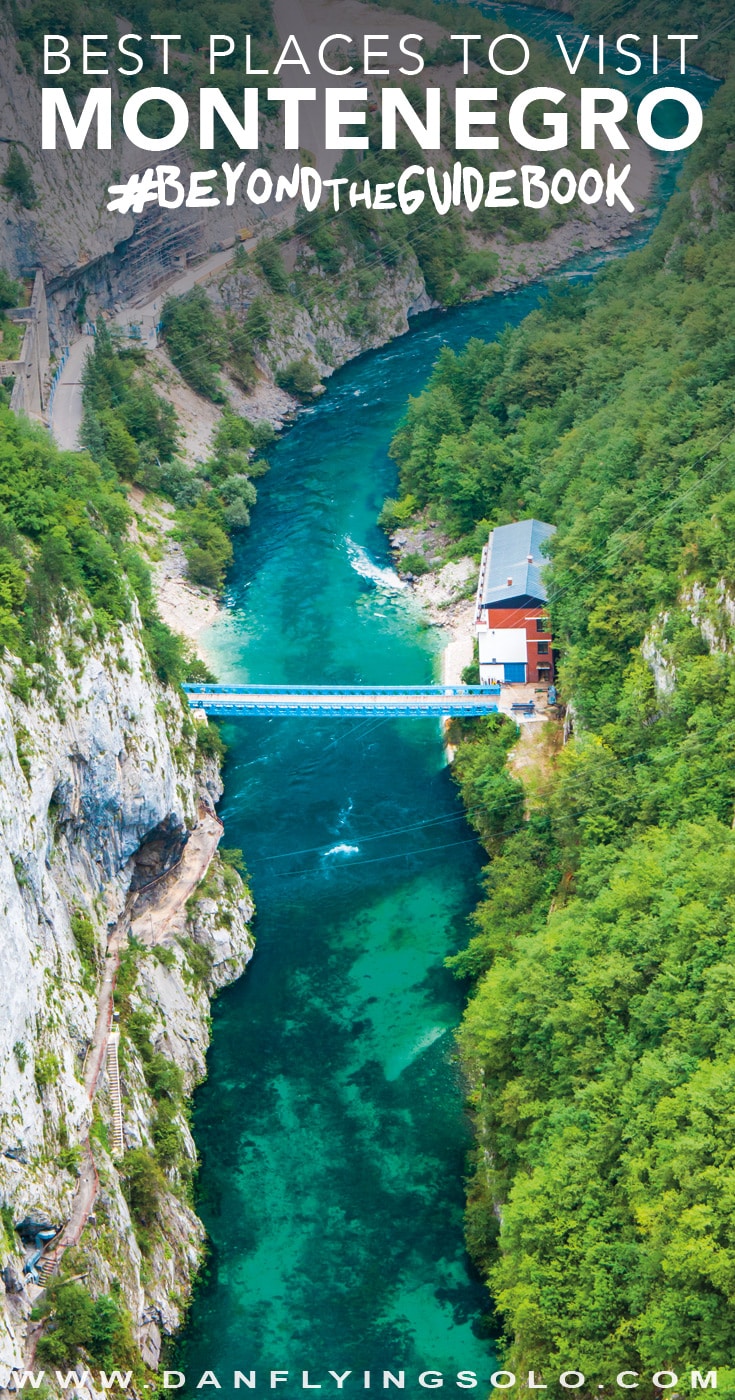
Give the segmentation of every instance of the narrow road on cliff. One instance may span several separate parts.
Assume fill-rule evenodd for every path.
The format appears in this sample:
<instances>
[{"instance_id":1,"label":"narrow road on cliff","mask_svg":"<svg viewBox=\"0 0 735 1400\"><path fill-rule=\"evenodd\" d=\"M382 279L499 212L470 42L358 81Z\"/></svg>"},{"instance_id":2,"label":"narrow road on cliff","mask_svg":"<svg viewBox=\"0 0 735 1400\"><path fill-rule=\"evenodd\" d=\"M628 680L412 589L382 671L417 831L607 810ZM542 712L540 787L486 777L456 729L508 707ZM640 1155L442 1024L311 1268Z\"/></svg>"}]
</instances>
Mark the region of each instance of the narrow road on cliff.
<instances>
[{"instance_id":1,"label":"narrow road on cliff","mask_svg":"<svg viewBox=\"0 0 735 1400\"><path fill-rule=\"evenodd\" d=\"M94 344L94 336L83 335L71 344L68 357L58 380L50 418L51 432L58 446L66 450L79 450L83 415L83 375L86 359ZM183 274L179 272L157 287L154 294L147 292L142 297L132 301L111 319L112 326L123 321L133 308L142 318L158 319L165 296L182 296L194 286L221 271L234 259L235 248L233 247L213 255ZM255 246L257 239L253 239L242 245L247 248Z\"/></svg>"},{"instance_id":2,"label":"narrow road on cliff","mask_svg":"<svg viewBox=\"0 0 735 1400\"><path fill-rule=\"evenodd\" d=\"M76 450L80 447L79 434L81 429L83 413L82 396L82 379L84 366L91 341L89 337L84 336L70 346L68 358L61 372L57 385L51 412L51 429L57 445L64 450Z\"/></svg>"},{"instance_id":3,"label":"narrow road on cliff","mask_svg":"<svg viewBox=\"0 0 735 1400\"><path fill-rule=\"evenodd\" d=\"M190 835L178 864L173 871L162 877L157 889L155 902L143 910L131 922L131 934L148 947L158 944L170 933L184 933L186 921L186 903L205 876L222 835L224 825L210 812L202 810L199 823Z\"/></svg>"}]
</instances>

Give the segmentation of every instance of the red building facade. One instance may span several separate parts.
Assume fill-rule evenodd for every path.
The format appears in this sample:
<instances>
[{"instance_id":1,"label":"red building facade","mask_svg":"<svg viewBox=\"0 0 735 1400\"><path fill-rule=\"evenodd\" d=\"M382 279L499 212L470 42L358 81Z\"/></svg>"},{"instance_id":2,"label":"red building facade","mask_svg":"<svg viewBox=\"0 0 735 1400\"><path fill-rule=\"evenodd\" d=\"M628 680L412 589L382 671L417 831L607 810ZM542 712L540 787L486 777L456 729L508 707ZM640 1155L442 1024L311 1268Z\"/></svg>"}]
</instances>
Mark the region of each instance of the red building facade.
<instances>
[{"instance_id":1,"label":"red building facade","mask_svg":"<svg viewBox=\"0 0 735 1400\"><path fill-rule=\"evenodd\" d=\"M477 592L476 629L478 640L481 683L515 683L552 684L555 678L552 638L546 607L548 599L542 573L546 560L543 545L554 532L554 526L531 519L496 528L491 534L483 553Z\"/></svg>"},{"instance_id":2,"label":"red building facade","mask_svg":"<svg viewBox=\"0 0 735 1400\"><path fill-rule=\"evenodd\" d=\"M486 627L490 629L513 628L524 629L526 636L526 683L554 683L554 666L552 646L552 638L548 620L540 606L536 609L524 609L520 618L517 610L507 610L500 608L488 609Z\"/></svg>"}]
</instances>

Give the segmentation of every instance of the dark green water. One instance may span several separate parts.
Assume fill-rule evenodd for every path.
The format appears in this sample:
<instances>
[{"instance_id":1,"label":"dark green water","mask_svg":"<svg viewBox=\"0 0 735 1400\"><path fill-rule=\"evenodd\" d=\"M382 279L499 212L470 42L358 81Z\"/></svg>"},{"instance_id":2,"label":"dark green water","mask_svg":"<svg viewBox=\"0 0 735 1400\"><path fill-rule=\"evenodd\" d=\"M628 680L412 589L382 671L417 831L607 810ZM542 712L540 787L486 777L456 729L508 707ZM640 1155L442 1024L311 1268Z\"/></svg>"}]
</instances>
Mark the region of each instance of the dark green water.
<instances>
[{"instance_id":1,"label":"dark green water","mask_svg":"<svg viewBox=\"0 0 735 1400\"><path fill-rule=\"evenodd\" d=\"M200 1207L213 1247L175 1362L193 1380L210 1368L229 1391L233 1370L258 1371L257 1395L266 1395L270 1368L291 1372L276 1394L300 1394L302 1369L334 1396L328 1371L352 1371L344 1393L362 1392L365 1369L381 1390L383 1369L406 1371L405 1394L422 1395L416 1376L424 1369L442 1370L453 1393L457 1370L476 1371L482 1394L493 1367L486 1298L463 1248L463 1170L469 1141L451 1035L462 1011L462 991L443 968L443 959L467 939L466 918L477 899L481 853L462 815L443 756L438 725L431 721L251 720L227 726L226 843L244 848L258 908L256 955L245 977L215 1003L209 1078L196 1097L194 1130L202 1158ZM531 311L541 292L535 287L422 321L410 335L335 374L324 397L279 443L246 541L237 552L225 619L210 640L222 681L416 683L436 675L436 644L393 571L376 519L384 497L395 490L395 471L385 452L409 394L419 392L442 345L462 346L472 334L490 338Z\"/></svg>"}]
</instances>

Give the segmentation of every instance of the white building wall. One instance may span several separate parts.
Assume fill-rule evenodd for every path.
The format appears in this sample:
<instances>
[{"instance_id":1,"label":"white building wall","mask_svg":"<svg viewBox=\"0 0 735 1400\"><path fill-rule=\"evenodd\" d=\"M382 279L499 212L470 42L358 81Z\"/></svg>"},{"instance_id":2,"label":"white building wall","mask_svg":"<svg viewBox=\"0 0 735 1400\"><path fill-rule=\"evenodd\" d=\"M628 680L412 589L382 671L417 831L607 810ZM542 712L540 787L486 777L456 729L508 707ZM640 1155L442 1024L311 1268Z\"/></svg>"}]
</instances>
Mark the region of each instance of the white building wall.
<instances>
[{"instance_id":1,"label":"white building wall","mask_svg":"<svg viewBox=\"0 0 735 1400\"><path fill-rule=\"evenodd\" d=\"M481 664L527 662L527 636L524 628L489 628L478 637L479 657Z\"/></svg>"},{"instance_id":2,"label":"white building wall","mask_svg":"<svg viewBox=\"0 0 735 1400\"><path fill-rule=\"evenodd\" d=\"M524 628L490 628L478 632L478 648L481 684L502 683L505 677L504 667L506 663L527 664L527 636Z\"/></svg>"}]
</instances>

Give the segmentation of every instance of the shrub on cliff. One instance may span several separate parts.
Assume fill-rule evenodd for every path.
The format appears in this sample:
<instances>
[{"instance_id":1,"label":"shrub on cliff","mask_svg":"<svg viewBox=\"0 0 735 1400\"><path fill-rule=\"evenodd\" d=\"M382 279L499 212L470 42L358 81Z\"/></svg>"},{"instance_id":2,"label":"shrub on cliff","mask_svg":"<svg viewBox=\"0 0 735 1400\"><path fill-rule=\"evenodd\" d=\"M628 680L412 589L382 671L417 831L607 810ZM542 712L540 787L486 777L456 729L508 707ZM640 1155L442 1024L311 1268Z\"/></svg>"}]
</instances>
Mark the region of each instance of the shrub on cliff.
<instances>
[{"instance_id":1,"label":"shrub on cliff","mask_svg":"<svg viewBox=\"0 0 735 1400\"><path fill-rule=\"evenodd\" d=\"M92 991L95 984L99 958L98 946L94 926L86 913L82 910L75 910L71 917L70 924L72 933L82 965L84 982L88 990Z\"/></svg>"},{"instance_id":2,"label":"shrub on cliff","mask_svg":"<svg viewBox=\"0 0 735 1400\"><path fill-rule=\"evenodd\" d=\"M211 719L206 723L201 722L197 725L196 736L196 745L197 753L206 758L222 759L227 751L218 726Z\"/></svg>"},{"instance_id":3,"label":"shrub on cliff","mask_svg":"<svg viewBox=\"0 0 735 1400\"><path fill-rule=\"evenodd\" d=\"M10 308L20 306L22 295L22 287L20 283L12 279L4 268L0 268L0 310L4 311Z\"/></svg>"},{"instance_id":4,"label":"shrub on cliff","mask_svg":"<svg viewBox=\"0 0 735 1400\"><path fill-rule=\"evenodd\" d=\"M136 1227L136 1237L142 1252L147 1253L150 1249L149 1229L156 1222L162 1194L165 1188L165 1180L158 1164L146 1148L136 1148L125 1153L121 1169L123 1190Z\"/></svg>"},{"instance_id":5,"label":"shrub on cliff","mask_svg":"<svg viewBox=\"0 0 735 1400\"><path fill-rule=\"evenodd\" d=\"M15 196L23 207L29 209L33 207L37 201L37 193L31 175L30 170L17 148L12 146L7 165L2 176L2 183L7 190Z\"/></svg>"},{"instance_id":6,"label":"shrub on cliff","mask_svg":"<svg viewBox=\"0 0 735 1400\"><path fill-rule=\"evenodd\" d=\"M39 1341L37 1351L39 1361L48 1366L66 1366L76 1361L80 1348L95 1367L123 1366L139 1359L135 1354L129 1315L118 1299L107 1294L95 1299L81 1283L68 1283L56 1277L49 1283L45 1295L35 1313L36 1317L49 1317L51 1328Z\"/></svg>"},{"instance_id":7,"label":"shrub on cliff","mask_svg":"<svg viewBox=\"0 0 735 1400\"><path fill-rule=\"evenodd\" d=\"M232 376L242 389L248 391L254 387L258 379L258 367L252 352L251 342L246 330L242 327L237 327L229 333L228 365Z\"/></svg>"},{"instance_id":8,"label":"shrub on cliff","mask_svg":"<svg viewBox=\"0 0 735 1400\"><path fill-rule=\"evenodd\" d=\"M288 278L280 249L274 240L262 239L258 244L254 254L255 260L266 279L272 291L280 295L287 294L289 287Z\"/></svg>"},{"instance_id":9,"label":"shrub on cliff","mask_svg":"<svg viewBox=\"0 0 735 1400\"><path fill-rule=\"evenodd\" d=\"M157 1105L152 1131L156 1157L157 1161L164 1170L170 1171L181 1167L185 1162L184 1143L181 1129L175 1118L176 1108L171 1104L165 1101Z\"/></svg>"},{"instance_id":10,"label":"shrub on cliff","mask_svg":"<svg viewBox=\"0 0 735 1400\"><path fill-rule=\"evenodd\" d=\"M57 1082L60 1072L60 1066L57 1056L52 1052L41 1052L36 1055L34 1067L34 1077L38 1089L41 1093L45 1088L53 1086Z\"/></svg>"},{"instance_id":11,"label":"shrub on cliff","mask_svg":"<svg viewBox=\"0 0 735 1400\"><path fill-rule=\"evenodd\" d=\"M319 376L315 366L308 355L304 355L291 361L279 370L276 376L276 380L279 386L297 397L310 396L319 382Z\"/></svg>"},{"instance_id":12,"label":"shrub on cliff","mask_svg":"<svg viewBox=\"0 0 735 1400\"><path fill-rule=\"evenodd\" d=\"M271 320L265 302L260 298L255 298L248 309L245 325L251 341L256 344L264 344L269 339L271 332Z\"/></svg>"},{"instance_id":13,"label":"shrub on cliff","mask_svg":"<svg viewBox=\"0 0 735 1400\"><path fill-rule=\"evenodd\" d=\"M157 678L165 684L173 685L179 684L188 677L188 665L185 645L180 637L158 618L154 617L147 622L144 628L145 645Z\"/></svg>"},{"instance_id":14,"label":"shrub on cliff","mask_svg":"<svg viewBox=\"0 0 735 1400\"><path fill-rule=\"evenodd\" d=\"M169 298L165 301L162 314L162 331L169 354L175 366L195 391L217 403L222 403L224 399L217 372L227 354L224 330L211 302L202 287L196 287L182 296Z\"/></svg>"}]
</instances>

